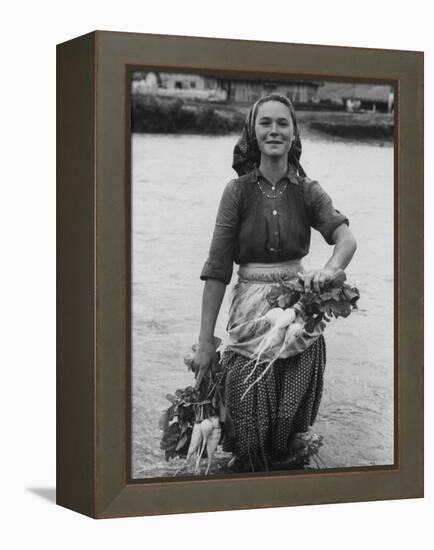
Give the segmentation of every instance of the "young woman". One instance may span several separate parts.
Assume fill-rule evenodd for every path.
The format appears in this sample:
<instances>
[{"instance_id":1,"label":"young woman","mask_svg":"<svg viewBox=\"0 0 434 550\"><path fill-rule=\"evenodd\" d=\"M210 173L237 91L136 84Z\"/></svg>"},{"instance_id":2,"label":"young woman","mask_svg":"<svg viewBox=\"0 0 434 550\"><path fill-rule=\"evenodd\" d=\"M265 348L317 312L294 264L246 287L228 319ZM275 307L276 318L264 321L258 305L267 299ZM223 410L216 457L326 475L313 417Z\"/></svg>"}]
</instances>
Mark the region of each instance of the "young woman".
<instances>
[{"instance_id":1,"label":"young woman","mask_svg":"<svg viewBox=\"0 0 434 550\"><path fill-rule=\"evenodd\" d=\"M228 414L223 449L233 453L232 467L265 469L288 456L295 434L306 432L315 420L321 398L326 357L322 324L312 333L303 332L297 340L285 349L284 340L279 345L279 358L257 363L255 375L257 382L251 387L252 378L247 380L260 340L256 319L271 310L266 298L273 286L297 275L304 283L305 291L322 289L337 273L348 265L356 249L356 242L348 226L348 219L334 208L330 198L317 182L307 178L300 164L301 144L294 110L290 101L284 96L272 94L258 100L250 109L243 132L234 149L233 167L239 176L226 186L220 203L209 255L201 275L206 282L204 287L199 345L194 361L198 369L197 385L215 360L214 329L226 287L231 280L234 262L239 265L238 280L232 293L228 327L229 343L222 356L222 365L225 375L225 403ZM320 231L327 243L334 246L330 259L322 268L305 273L300 260L309 253L311 226ZM266 375L260 378L260 372L266 368L270 366Z\"/></svg>"}]
</instances>

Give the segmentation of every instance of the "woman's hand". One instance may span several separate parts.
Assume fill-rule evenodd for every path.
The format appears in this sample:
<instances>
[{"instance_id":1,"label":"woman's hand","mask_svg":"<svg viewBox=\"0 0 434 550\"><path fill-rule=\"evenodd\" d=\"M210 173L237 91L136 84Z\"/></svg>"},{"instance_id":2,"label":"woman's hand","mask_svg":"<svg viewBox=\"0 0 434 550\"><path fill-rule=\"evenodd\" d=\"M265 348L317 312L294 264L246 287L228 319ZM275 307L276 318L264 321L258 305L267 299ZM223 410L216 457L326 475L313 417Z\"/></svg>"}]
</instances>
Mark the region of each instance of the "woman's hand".
<instances>
[{"instance_id":1,"label":"woman's hand","mask_svg":"<svg viewBox=\"0 0 434 550\"><path fill-rule=\"evenodd\" d=\"M306 293L312 290L319 292L323 290L326 284L330 282L335 276L339 269L335 269L328 267L322 269L312 270L308 272L304 273L297 273L298 277L304 282L304 289Z\"/></svg>"},{"instance_id":2,"label":"woman's hand","mask_svg":"<svg viewBox=\"0 0 434 550\"><path fill-rule=\"evenodd\" d=\"M199 388L201 382L204 376L208 370L218 359L214 342L199 342L198 348L193 359L193 363L195 368L196 378L196 383L195 385L196 389Z\"/></svg>"},{"instance_id":3,"label":"woman's hand","mask_svg":"<svg viewBox=\"0 0 434 550\"><path fill-rule=\"evenodd\" d=\"M324 289L325 285L337 276L338 273L343 271L351 261L357 247L356 241L352 233L346 224L342 224L333 231L332 239L335 244L332 256L323 269L313 270L306 273L297 273L298 277L304 281L305 293L314 290L318 292Z\"/></svg>"}]
</instances>

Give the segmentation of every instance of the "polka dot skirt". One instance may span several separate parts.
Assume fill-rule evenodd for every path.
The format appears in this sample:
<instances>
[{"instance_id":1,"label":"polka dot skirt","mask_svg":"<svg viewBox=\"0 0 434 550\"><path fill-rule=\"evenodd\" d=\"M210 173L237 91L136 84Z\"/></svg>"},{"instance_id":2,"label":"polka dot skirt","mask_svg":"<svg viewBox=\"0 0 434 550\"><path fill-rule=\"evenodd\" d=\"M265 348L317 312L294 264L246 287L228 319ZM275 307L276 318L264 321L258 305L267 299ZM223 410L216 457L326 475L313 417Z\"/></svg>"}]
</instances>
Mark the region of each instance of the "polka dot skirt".
<instances>
[{"instance_id":1,"label":"polka dot skirt","mask_svg":"<svg viewBox=\"0 0 434 550\"><path fill-rule=\"evenodd\" d=\"M325 340L321 335L310 347L295 357L277 360L263 377L241 398L244 392L267 366L258 364L254 375L245 381L252 368L248 358L226 349L222 357L222 364L225 374L225 401L227 413L226 426L226 433L223 443L223 450L233 453L242 460L260 463L266 463L270 460L288 457L288 445L293 434L306 431L314 423L319 407L323 386L323 377L326 360Z\"/></svg>"}]
</instances>

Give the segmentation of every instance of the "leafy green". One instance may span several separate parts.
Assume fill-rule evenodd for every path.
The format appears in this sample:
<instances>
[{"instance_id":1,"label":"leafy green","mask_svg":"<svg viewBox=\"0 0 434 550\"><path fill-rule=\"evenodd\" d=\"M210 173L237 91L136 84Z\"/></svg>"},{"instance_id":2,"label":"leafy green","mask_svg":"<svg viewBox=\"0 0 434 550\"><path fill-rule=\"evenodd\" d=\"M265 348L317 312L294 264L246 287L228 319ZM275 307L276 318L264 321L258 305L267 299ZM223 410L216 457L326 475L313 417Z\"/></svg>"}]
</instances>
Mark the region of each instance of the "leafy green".
<instances>
[{"instance_id":1,"label":"leafy green","mask_svg":"<svg viewBox=\"0 0 434 550\"><path fill-rule=\"evenodd\" d=\"M305 323L305 330L310 333L314 331L318 324L324 321L330 321L330 319L340 317L348 317L353 309L357 309L357 302L360 298L360 294L358 289L345 283L346 277L344 272L340 271L332 281L323 290L319 292L312 290L308 292L304 292L304 286L302 281L296 277L283 281L271 289L267 295L267 299L271 307L278 307L285 309L292 307L297 304L302 313Z\"/></svg>"},{"instance_id":2,"label":"leafy green","mask_svg":"<svg viewBox=\"0 0 434 550\"><path fill-rule=\"evenodd\" d=\"M185 389L177 389L174 394L166 394L166 399L172 404L162 412L159 419L159 427L162 432L160 447L165 453L166 460L181 456L186 456L190 442L194 423L199 422L206 418L217 415L222 404L223 374L221 370L220 355L218 352L218 360L213 368L208 370L198 389L188 385ZM191 361L183 361L191 372ZM194 346L191 351L195 351Z\"/></svg>"}]
</instances>

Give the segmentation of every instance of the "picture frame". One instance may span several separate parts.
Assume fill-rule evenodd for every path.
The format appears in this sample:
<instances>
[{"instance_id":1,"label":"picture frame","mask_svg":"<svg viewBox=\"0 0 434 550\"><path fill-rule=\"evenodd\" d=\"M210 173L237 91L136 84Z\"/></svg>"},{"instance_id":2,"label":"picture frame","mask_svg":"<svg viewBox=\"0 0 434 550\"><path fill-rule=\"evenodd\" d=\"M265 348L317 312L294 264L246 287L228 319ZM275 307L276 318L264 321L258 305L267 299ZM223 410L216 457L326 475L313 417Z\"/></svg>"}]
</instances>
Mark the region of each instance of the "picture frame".
<instances>
[{"instance_id":1,"label":"picture frame","mask_svg":"<svg viewBox=\"0 0 434 550\"><path fill-rule=\"evenodd\" d=\"M97 31L57 45L57 181L58 289L57 362L57 504L95 518L103 518L347 502L423 497L423 53L417 52ZM131 479L130 467L131 265L129 131L130 127L128 71L134 66L157 67L161 69L265 77L321 78L331 80L348 79L360 82L393 82L395 93L395 433L395 465L296 473L264 474L138 481Z\"/></svg>"}]
</instances>

